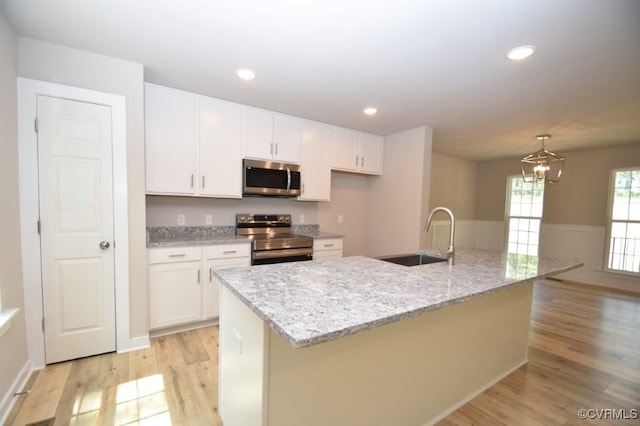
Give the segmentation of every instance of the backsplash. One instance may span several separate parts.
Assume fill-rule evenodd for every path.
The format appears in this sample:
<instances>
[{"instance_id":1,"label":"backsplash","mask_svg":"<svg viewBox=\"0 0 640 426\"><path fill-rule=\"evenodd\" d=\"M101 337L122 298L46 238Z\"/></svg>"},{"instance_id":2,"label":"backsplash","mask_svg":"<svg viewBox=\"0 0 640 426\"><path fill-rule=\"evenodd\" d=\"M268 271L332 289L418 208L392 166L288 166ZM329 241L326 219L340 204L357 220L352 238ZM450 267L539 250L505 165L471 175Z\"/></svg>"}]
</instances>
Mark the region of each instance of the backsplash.
<instances>
[{"instance_id":1,"label":"backsplash","mask_svg":"<svg viewBox=\"0 0 640 426\"><path fill-rule=\"evenodd\" d=\"M236 226L178 226L176 227L148 227L146 234L146 242L147 246L152 243L181 240L201 241L214 240L223 236L234 236L236 233ZM301 233L306 234L319 232L319 225L315 224L294 224L291 228L292 233Z\"/></svg>"}]
</instances>

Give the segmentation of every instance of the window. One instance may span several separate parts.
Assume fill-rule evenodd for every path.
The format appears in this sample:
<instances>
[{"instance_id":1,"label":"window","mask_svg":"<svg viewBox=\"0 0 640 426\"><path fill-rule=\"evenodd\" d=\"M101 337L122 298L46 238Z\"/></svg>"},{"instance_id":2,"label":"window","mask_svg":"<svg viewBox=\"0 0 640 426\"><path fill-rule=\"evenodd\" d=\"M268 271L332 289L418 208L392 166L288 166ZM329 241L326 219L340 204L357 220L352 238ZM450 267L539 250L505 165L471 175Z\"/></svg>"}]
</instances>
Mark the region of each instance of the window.
<instances>
[{"instance_id":1,"label":"window","mask_svg":"<svg viewBox=\"0 0 640 426\"><path fill-rule=\"evenodd\" d=\"M537 256L538 254L540 227L543 210L544 188L544 183L534 182L524 182L522 175L512 176L508 177L507 207L506 211L508 228L507 229L507 252L511 254L527 256Z\"/></svg>"},{"instance_id":2,"label":"window","mask_svg":"<svg viewBox=\"0 0 640 426\"><path fill-rule=\"evenodd\" d=\"M610 181L609 201L608 228L607 268L613 270L640 273L640 167L629 169L623 169L613 170Z\"/></svg>"}]
</instances>

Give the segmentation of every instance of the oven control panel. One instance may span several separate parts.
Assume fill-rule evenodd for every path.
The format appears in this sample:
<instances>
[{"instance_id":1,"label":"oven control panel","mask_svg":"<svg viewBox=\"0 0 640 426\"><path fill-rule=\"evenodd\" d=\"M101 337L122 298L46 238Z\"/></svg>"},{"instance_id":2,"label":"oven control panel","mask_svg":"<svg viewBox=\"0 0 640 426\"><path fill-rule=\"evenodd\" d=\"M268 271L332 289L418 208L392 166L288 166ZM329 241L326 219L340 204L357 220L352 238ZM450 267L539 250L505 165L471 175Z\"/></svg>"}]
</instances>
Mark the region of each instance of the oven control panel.
<instances>
[{"instance_id":1,"label":"oven control panel","mask_svg":"<svg viewBox=\"0 0 640 426\"><path fill-rule=\"evenodd\" d=\"M277 226L291 226L291 214L236 214L236 225L244 227L251 226L253 227L258 226L266 226L270 227Z\"/></svg>"}]
</instances>

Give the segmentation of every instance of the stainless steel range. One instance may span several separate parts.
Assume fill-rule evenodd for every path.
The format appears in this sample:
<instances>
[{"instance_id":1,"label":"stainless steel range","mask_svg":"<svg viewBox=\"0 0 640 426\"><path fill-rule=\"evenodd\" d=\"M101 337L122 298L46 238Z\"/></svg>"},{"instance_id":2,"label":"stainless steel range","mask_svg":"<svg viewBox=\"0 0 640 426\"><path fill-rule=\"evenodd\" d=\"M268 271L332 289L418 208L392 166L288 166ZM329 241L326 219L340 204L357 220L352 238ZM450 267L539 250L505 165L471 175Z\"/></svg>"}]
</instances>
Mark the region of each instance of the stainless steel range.
<instances>
[{"instance_id":1,"label":"stainless steel range","mask_svg":"<svg viewBox=\"0 0 640 426\"><path fill-rule=\"evenodd\" d=\"M236 221L237 235L249 237L252 241L252 265L268 264L308 260L312 260L313 250L313 238L294 234L291 231L291 215L287 214L236 214Z\"/></svg>"}]
</instances>

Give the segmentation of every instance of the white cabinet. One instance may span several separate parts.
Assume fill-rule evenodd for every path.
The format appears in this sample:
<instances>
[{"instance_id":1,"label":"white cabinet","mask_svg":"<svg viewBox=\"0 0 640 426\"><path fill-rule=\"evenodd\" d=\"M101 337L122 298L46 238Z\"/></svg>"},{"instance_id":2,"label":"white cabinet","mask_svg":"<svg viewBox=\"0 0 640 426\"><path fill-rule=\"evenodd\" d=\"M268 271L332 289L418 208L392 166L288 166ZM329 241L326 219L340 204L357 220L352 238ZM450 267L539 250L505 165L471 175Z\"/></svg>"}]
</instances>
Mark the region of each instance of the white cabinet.
<instances>
[{"instance_id":1,"label":"white cabinet","mask_svg":"<svg viewBox=\"0 0 640 426\"><path fill-rule=\"evenodd\" d=\"M200 97L199 130L199 194L205 196L231 198L241 198L242 172L242 142L243 126L242 105L206 97Z\"/></svg>"},{"instance_id":2,"label":"white cabinet","mask_svg":"<svg viewBox=\"0 0 640 426\"><path fill-rule=\"evenodd\" d=\"M293 163L300 163L301 122L299 118L257 108L244 106L244 156L248 158L270 160Z\"/></svg>"},{"instance_id":3,"label":"white cabinet","mask_svg":"<svg viewBox=\"0 0 640 426\"><path fill-rule=\"evenodd\" d=\"M201 291L201 249L197 247L187 247L185 248L162 248L149 250L149 263L150 328L155 329L199 320L201 316Z\"/></svg>"},{"instance_id":4,"label":"white cabinet","mask_svg":"<svg viewBox=\"0 0 640 426\"><path fill-rule=\"evenodd\" d=\"M226 245L211 246L204 248L205 252L205 260L208 279L204 288L203 299L203 319L218 317L219 312L220 283L213 271L217 269L236 267L250 266L250 244L231 244Z\"/></svg>"},{"instance_id":5,"label":"white cabinet","mask_svg":"<svg viewBox=\"0 0 640 426\"><path fill-rule=\"evenodd\" d=\"M302 127L301 160L302 172L302 183L301 194L298 198L299 200L322 201L330 201L331 189L331 127L324 124L307 120L302 120Z\"/></svg>"},{"instance_id":6,"label":"white cabinet","mask_svg":"<svg viewBox=\"0 0 640 426\"><path fill-rule=\"evenodd\" d=\"M314 239L313 248L313 259L316 260L321 259L343 257L343 238L332 238L328 239Z\"/></svg>"},{"instance_id":7,"label":"white cabinet","mask_svg":"<svg viewBox=\"0 0 640 426\"><path fill-rule=\"evenodd\" d=\"M360 173L381 175L383 171L383 149L384 137L333 126L332 131L332 169Z\"/></svg>"},{"instance_id":8,"label":"white cabinet","mask_svg":"<svg viewBox=\"0 0 640 426\"><path fill-rule=\"evenodd\" d=\"M145 115L146 187L149 194L185 195L230 198L241 198L241 175L243 118L241 105L147 83L145 87Z\"/></svg>"},{"instance_id":9,"label":"white cabinet","mask_svg":"<svg viewBox=\"0 0 640 426\"><path fill-rule=\"evenodd\" d=\"M148 193L162 193L180 195L195 195L195 177L197 141L197 95L177 90L145 83L145 113L146 189Z\"/></svg>"},{"instance_id":10,"label":"white cabinet","mask_svg":"<svg viewBox=\"0 0 640 426\"><path fill-rule=\"evenodd\" d=\"M219 282L213 273L214 269L241 266L250 266L250 245L246 243L228 244L204 247L187 247L155 248L149 249L149 284L150 306L150 328L155 329L195 322L217 317L219 313Z\"/></svg>"}]
</instances>

